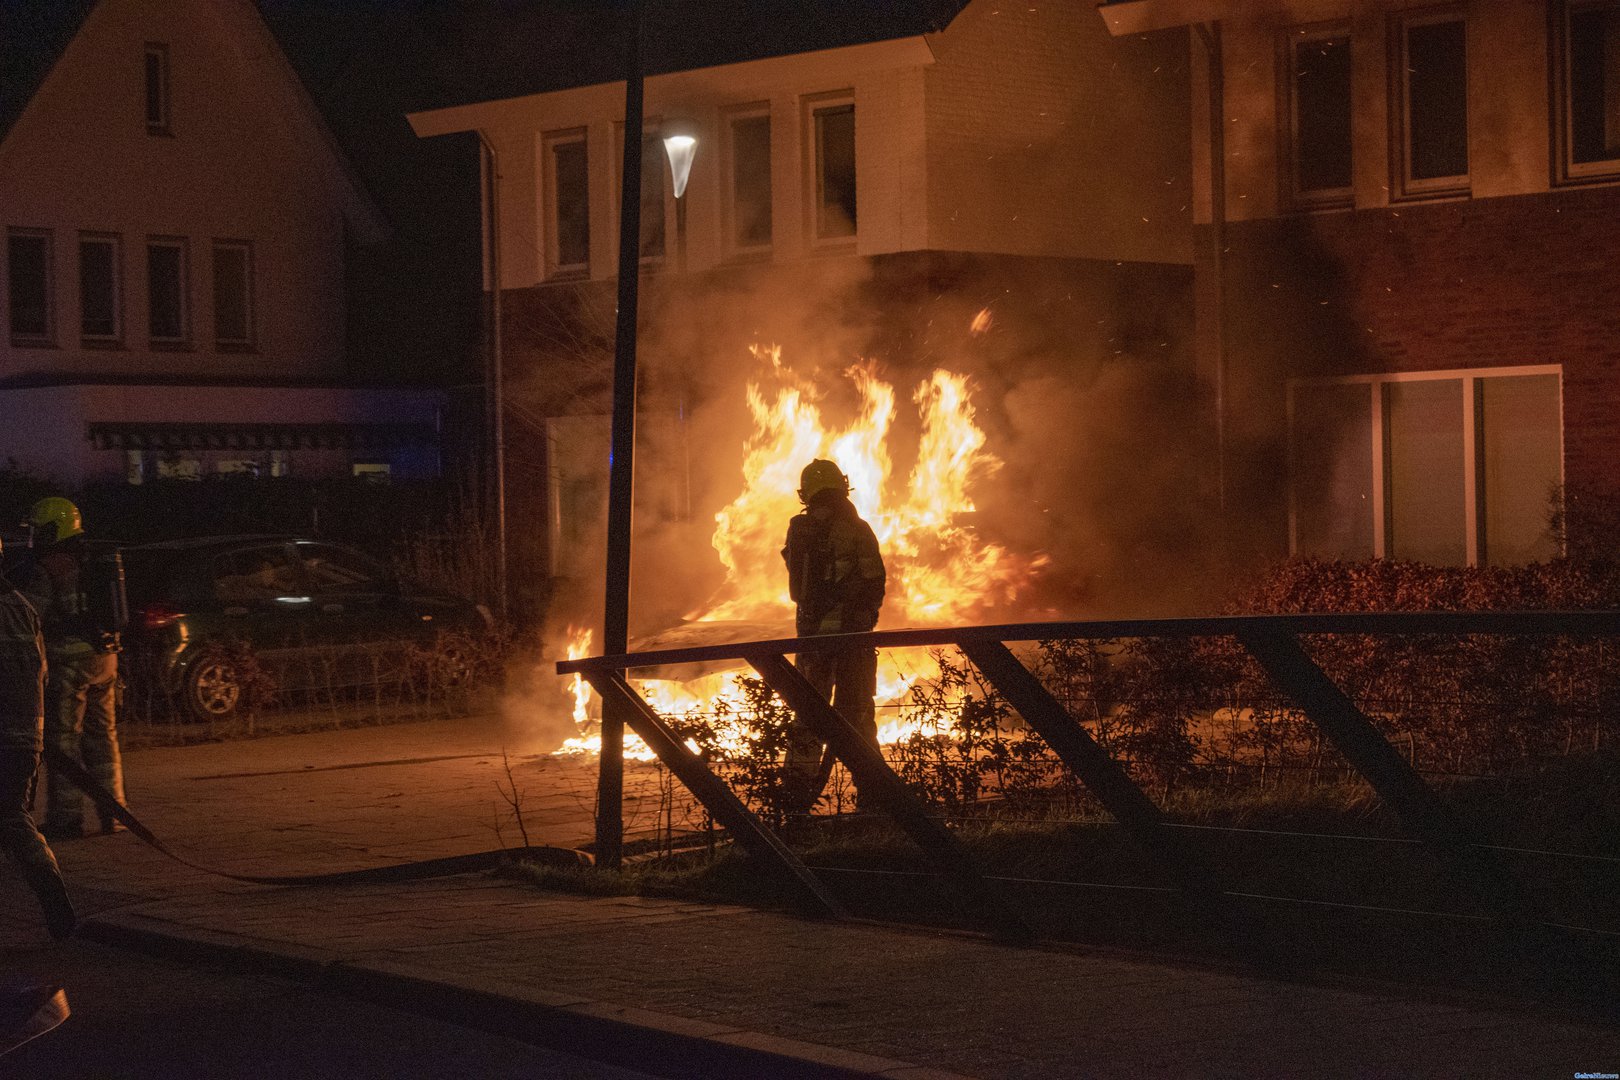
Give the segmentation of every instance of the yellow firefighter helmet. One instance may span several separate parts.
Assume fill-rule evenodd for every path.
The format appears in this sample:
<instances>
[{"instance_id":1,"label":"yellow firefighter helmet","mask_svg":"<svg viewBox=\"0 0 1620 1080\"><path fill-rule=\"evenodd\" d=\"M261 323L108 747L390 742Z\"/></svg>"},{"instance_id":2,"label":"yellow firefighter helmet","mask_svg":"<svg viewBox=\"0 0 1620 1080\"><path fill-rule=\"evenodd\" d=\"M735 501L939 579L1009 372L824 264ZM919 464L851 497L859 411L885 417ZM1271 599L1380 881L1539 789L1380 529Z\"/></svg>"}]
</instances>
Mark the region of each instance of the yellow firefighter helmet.
<instances>
[{"instance_id":1,"label":"yellow firefighter helmet","mask_svg":"<svg viewBox=\"0 0 1620 1080\"><path fill-rule=\"evenodd\" d=\"M37 501L30 509L28 523L35 529L37 538L45 545L61 542L84 533L81 512L72 501L60 496L52 496Z\"/></svg>"}]
</instances>

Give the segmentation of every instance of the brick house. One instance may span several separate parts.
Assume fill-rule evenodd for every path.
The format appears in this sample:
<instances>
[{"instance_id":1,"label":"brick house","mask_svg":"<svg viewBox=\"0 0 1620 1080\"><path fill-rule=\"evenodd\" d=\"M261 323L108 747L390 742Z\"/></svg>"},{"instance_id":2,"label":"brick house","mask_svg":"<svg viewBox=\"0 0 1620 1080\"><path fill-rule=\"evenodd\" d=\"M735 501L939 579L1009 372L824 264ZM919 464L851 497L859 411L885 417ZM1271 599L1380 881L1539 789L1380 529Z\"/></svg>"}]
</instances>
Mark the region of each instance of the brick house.
<instances>
[{"instance_id":1,"label":"brick house","mask_svg":"<svg viewBox=\"0 0 1620 1080\"><path fill-rule=\"evenodd\" d=\"M746 365L750 340L780 343L789 361L842 365L868 355L899 371L948 357L973 363L991 424L1035 369L1064 387L1092 380L1106 359L1140 358L1142 369L1190 375L1191 246L1185 41L1166 35L1115 40L1090 6L829 1L817 4L648 5L644 35L647 72L642 191L642 429L651 444L638 459L638 529L659 529L661 543L635 545L641 555L679 545L706 550L712 511L735 491L739 434L688 421L728 374ZM477 130L490 149L499 179L496 222L508 393L514 582L590 578L603 493L623 116L622 41L595 23L569 26L550 10L488 39L482 67L500 81L409 117L422 137ZM1028 533L1020 540L1038 548L1092 508L1066 496L1072 453L1043 443L1049 426L1027 427L1024 465L1012 463L980 517ZM699 146L683 208L675 201L659 134L675 123L696 131ZM999 335L992 344L962 344L978 310L994 310ZM511 49L564 41L542 64ZM643 565L637 582L670 575ZM691 533L672 545L670 527Z\"/></svg>"},{"instance_id":2,"label":"brick house","mask_svg":"<svg viewBox=\"0 0 1620 1080\"><path fill-rule=\"evenodd\" d=\"M430 390L356 385L348 377L347 255L351 245L383 240L389 230L255 6L247 0L81 0L47 5L9 5L0 16L0 224L5 230L6 259L0 265L0 460L71 487L88 480L208 476L216 473L433 476L438 470L440 393Z\"/></svg>"},{"instance_id":3,"label":"brick house","mask_svg":"<svg viewBox=\"0 0 1620 1080\"><path fill-rule=\"evenodd\" d=\"M1567 505L1570 545L1610 544L1596 527L1620 494L1620 311L1615 306L1620 270L1610 255L1620 224L1620 8L1614 0L1513 0L1422 5L1370 0L1231 2L1215 0L1128 0L1101 8L1110 30L1122 36L1184 26L1190 43L1200 371L1220 391L1225 497L1256 553L1407 558L1442 564L1497 565L1543 560L1561 551L1547 520L1556 497Z\"/></svg>"}]
</instances>

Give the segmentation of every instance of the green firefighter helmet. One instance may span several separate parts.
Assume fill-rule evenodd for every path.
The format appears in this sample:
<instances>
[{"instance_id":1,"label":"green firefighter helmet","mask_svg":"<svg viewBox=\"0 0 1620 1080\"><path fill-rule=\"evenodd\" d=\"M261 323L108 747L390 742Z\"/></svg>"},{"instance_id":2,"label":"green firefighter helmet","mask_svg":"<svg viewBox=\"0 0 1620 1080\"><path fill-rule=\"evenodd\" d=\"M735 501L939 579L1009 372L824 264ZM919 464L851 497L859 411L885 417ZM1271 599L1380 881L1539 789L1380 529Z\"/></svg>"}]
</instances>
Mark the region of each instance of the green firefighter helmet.
<instances>
[{"instance_id":1,"label":"green firefighter helmet","mask_svg":"<svg viewBox=\"0 0 1620 1080\"><path fill-rule=\"evenodd\" d=\"M37 541L44 546L84 534L81 512L73 502L60 496L51 496L38 501L30 508L28 523L35 531Z\"/></svg>"},{"instance_id":2,"label":"green firefighter helmet","mask_svg":"<svg viewBox=\"0 0 1620 1080\"><path fill-rule=\"evenodd\" d=\"M849 489L848 479L834 462L824 459L815 459L801 472L801 481L798 493L801 502L809 504L814 497L823 491L832 490L848 495Z\"/></svg>"}]
</instances>

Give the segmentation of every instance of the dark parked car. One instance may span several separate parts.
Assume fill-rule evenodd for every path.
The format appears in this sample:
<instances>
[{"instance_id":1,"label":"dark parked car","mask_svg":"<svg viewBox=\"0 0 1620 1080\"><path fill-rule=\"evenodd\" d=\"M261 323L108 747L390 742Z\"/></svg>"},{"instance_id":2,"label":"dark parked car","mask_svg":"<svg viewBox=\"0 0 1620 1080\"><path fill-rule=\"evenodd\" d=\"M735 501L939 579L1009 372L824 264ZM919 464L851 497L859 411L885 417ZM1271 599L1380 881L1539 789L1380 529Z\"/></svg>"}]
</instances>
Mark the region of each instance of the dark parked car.
<instances>
[{"instance_id":1,"label":"dark parked car","mask_svg":"<svg viewBox=\"0 0 1620 1080\"><path fill-rule=\"evenodd\" d=\"M128 676L176 702L195 719L224 719L243 703L249 677L247 656L285 693L362 684L378 675L380 658L398 660L410 645L436 646L489 629L489 610L466 599L404 581L378 561L352 548L322 541L274 536L226 536L163 542L122 549L131 618L125 637Z\"/></svg>"}]
</instances>

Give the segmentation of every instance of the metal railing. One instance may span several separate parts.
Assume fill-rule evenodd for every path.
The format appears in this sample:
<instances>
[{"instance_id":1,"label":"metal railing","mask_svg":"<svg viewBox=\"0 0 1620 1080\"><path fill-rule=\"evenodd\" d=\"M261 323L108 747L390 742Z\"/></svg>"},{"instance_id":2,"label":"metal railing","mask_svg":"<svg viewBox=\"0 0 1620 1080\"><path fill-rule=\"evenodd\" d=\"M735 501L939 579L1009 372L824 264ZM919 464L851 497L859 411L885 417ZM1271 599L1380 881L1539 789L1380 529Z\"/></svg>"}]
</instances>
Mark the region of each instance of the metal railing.
<instances>
[{"instance_id":1,"label":"metal railing","mask_svg":"<svg viewBox=\"0 0 1620 1080\"><path fill-rule=\"evenodd\" d=\"M1270 680L1340 753L1392 811L1408 835L1435 854L1456 876L1469 881L1498 921L1514 927L1547 924L1537 904L1477 834L1449 808L1361 710L1310 657L1299 642L1300 635L1470 635L1595 637L1620 635L1620 611L1468 612L1318 614L1030 623L793 638L591 657L557 663L558 674L579 674L601 695L603 707L639 735L712 816L744 849L780 870L808 911L841 918L845 908L820 879L683 741L625 678L632 669L730 661L747 663L850 772L864 803L893 818L991 934L1016 942L1034 937L1031 928L922 800L894 773L879 750L832 708L789 660L789 654L847 648L956 647L1151 858L1165 869L1190 906L1228 935L1260 939L1265 933L1242 913L1219 873L1174 826L1124 769L1007 646L1007 642L1228 637L1237 640ZM621 800L605 796L598 808L598 862L618 865ZM603 744L603 775L622 775L622 746Z\"/></svg>"}]
</instances>

